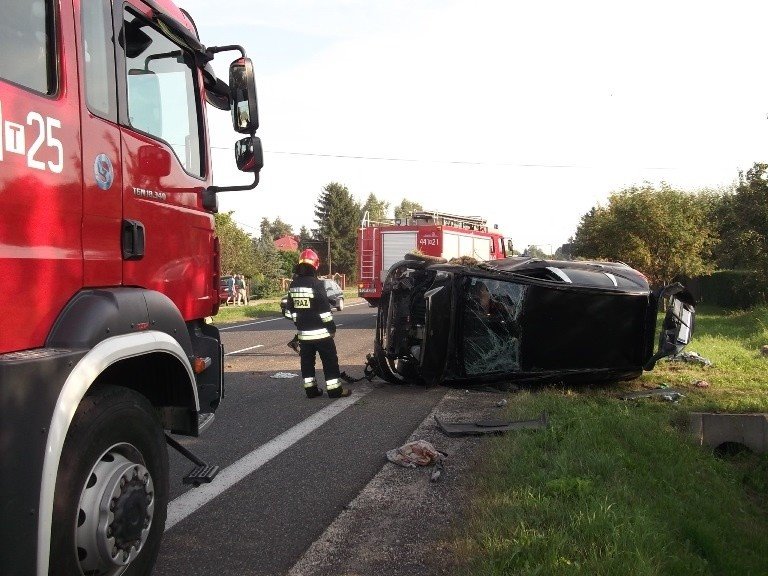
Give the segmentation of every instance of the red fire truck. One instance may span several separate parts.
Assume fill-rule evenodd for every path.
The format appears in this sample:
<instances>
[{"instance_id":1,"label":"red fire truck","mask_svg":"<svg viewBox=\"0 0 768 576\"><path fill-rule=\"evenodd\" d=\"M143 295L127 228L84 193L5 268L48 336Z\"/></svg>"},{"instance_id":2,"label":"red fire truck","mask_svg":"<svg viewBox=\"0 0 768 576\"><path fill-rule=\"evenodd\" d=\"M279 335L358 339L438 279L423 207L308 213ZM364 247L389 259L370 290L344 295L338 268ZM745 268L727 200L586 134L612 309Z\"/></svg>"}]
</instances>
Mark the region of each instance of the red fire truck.
<instances>
[{"instance_id":1,"label":"red fire truck","mask_svg":"<svg viewBox=\"0 0 768 576\"><path fill-rule=\"evenodd\" d=\"M511 246L499 232L489 230L486 220L480 217L468 217L433 211L415 211L405 220L382 223L371 222L366 212L358 232L357 252L359 277L358 294L374 306L381 296L383 281L390 267L410 252L418 251L425 255L449 259L461 256L470 256L482 261L504 258L509 250L511 256Z\"/></svg>"},{"instance_id":2,"label":"red fire truck","mask_svg":"<svg viewBox=\"0 0 768 576\"><path fill-rule=\"evenodd\" d=\"M241 46L203 47L190 16L167 0L4 0L0 30L0 306L0 575L105 575L150 573L164 529L169 490L167 443L198 464L185 481L196 484L210 480L218 469L198 460L168 434L198 435L211 419L223 395L223 351L218 330L206 321L219 306L219 246L214 227L218 191L255 188L262 162L253 67ZM213 187L206 107L230 110L235 131L246 135L234 145L238 169L255 174L252 185ZM216 77L210 62L222 51L234 51L228 82Z\"/></svg>"}]
</instances>

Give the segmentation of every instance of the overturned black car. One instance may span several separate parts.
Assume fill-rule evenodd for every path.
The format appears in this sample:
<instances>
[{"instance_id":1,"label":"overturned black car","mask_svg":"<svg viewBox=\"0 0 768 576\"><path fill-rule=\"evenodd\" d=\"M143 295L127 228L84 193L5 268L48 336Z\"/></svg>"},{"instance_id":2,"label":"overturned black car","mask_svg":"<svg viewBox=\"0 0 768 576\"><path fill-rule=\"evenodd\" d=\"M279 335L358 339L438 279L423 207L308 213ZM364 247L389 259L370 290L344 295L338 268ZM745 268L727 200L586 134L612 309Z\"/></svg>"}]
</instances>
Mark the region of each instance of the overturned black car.
<instances>
[{"instance_id":1,"label":"overturned black car","mask_svg":"<svg viewBox=\"0 0 768 576\"><path fill-rule=\"evenodd\" d=\"M585 382L629 380L652 368L659 358L679 353L692 337L695 316L694 299L679 283L654 292L640 272L622 263L582 261L556 261L515 257L483 263L456 264L410 255L390 268L379 304L374 352L368 358L368 371L394 383L465 384L504 381L540 381ZM660 335L656 337L657 315L662 300L669 302Z\"/></svg>"}]
</instances>

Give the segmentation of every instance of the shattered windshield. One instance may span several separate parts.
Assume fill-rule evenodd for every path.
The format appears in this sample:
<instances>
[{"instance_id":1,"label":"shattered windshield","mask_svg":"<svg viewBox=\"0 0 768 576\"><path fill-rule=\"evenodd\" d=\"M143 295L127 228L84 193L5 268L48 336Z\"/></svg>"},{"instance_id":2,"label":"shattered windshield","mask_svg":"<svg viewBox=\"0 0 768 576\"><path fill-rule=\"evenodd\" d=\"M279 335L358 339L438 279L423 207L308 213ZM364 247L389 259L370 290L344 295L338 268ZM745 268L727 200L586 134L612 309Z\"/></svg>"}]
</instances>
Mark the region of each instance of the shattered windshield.
<instances>
[{"instance_id":1,"label":"shattered windshield","mask_svg":"<svg viewBox=\"0 0 768 576\"><path fill-rule=\"evenodd\" d=\"M492 373L516 371L520 370L520 345L521 331L519 321L523 300L527 287L514 283L485 278L469 277L465 286L462 319L463 332L462 342L464 366L467 376L482 375Z\"/></svg>"}]
</instances>

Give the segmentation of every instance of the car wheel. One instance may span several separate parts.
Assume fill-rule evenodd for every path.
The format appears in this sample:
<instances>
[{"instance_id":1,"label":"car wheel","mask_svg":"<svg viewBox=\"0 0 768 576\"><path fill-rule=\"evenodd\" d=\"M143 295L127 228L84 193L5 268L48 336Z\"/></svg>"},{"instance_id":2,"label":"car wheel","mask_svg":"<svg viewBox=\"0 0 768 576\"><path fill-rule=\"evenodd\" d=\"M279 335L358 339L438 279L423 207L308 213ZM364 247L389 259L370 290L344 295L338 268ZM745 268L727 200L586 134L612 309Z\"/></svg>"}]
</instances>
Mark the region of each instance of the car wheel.
<instances>
[{"instance_id":1,"label":"car wheel","mask_svg":"<svg viewBox=\"0 0 768 576\"><path fill-rule=\"evenodd\" d=\"M168 456L161 424L152 406L145 397L127 388L107 386L84 398L76 412L65 441L56 482L51 539L50 562L52 573L106 576L148 574L155 563L164 529L168 499Z\"/></svg>"},{"instance_id":2,"label":"car wheel","mask_svg":"<svg viewBox=\"0 0 768 576\"><path fill-rule=\"evenodd\" d=\"M342 311L344 307L344 300L343 298L339 298L337 303L337 307L336 307L338 311Z\"/></svg>"}]
</instances>

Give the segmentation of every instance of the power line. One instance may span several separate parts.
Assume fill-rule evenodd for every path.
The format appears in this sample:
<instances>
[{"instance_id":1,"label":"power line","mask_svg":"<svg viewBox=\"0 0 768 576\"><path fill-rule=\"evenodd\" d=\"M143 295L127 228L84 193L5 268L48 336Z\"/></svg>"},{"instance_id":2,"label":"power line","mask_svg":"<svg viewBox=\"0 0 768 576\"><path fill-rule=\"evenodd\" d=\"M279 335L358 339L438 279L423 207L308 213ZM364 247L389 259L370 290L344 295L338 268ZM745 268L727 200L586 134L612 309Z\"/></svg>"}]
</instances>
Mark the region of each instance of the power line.
<instances>
[{"instance_id":1,"label":"power line","mask_svg":"<svg viewBox=\"0 0 768 576\"><path fill-rule=\"evenodd\" d=\"M603 167L586 165L564 164L525 163L503 162L491 162L456 160L439 160L377 156L349 155L335 154L264 150L265 153L309 157L317 157L343 159L382 161L394 162L423 163L477 166L500 166L530 168L577 169L600 169ZM653 170L680 170L676 167L654 166L638 167L634 169ZM211 146L212 149L232 151L231 147Z\"/></svg>"}]
</instances>

